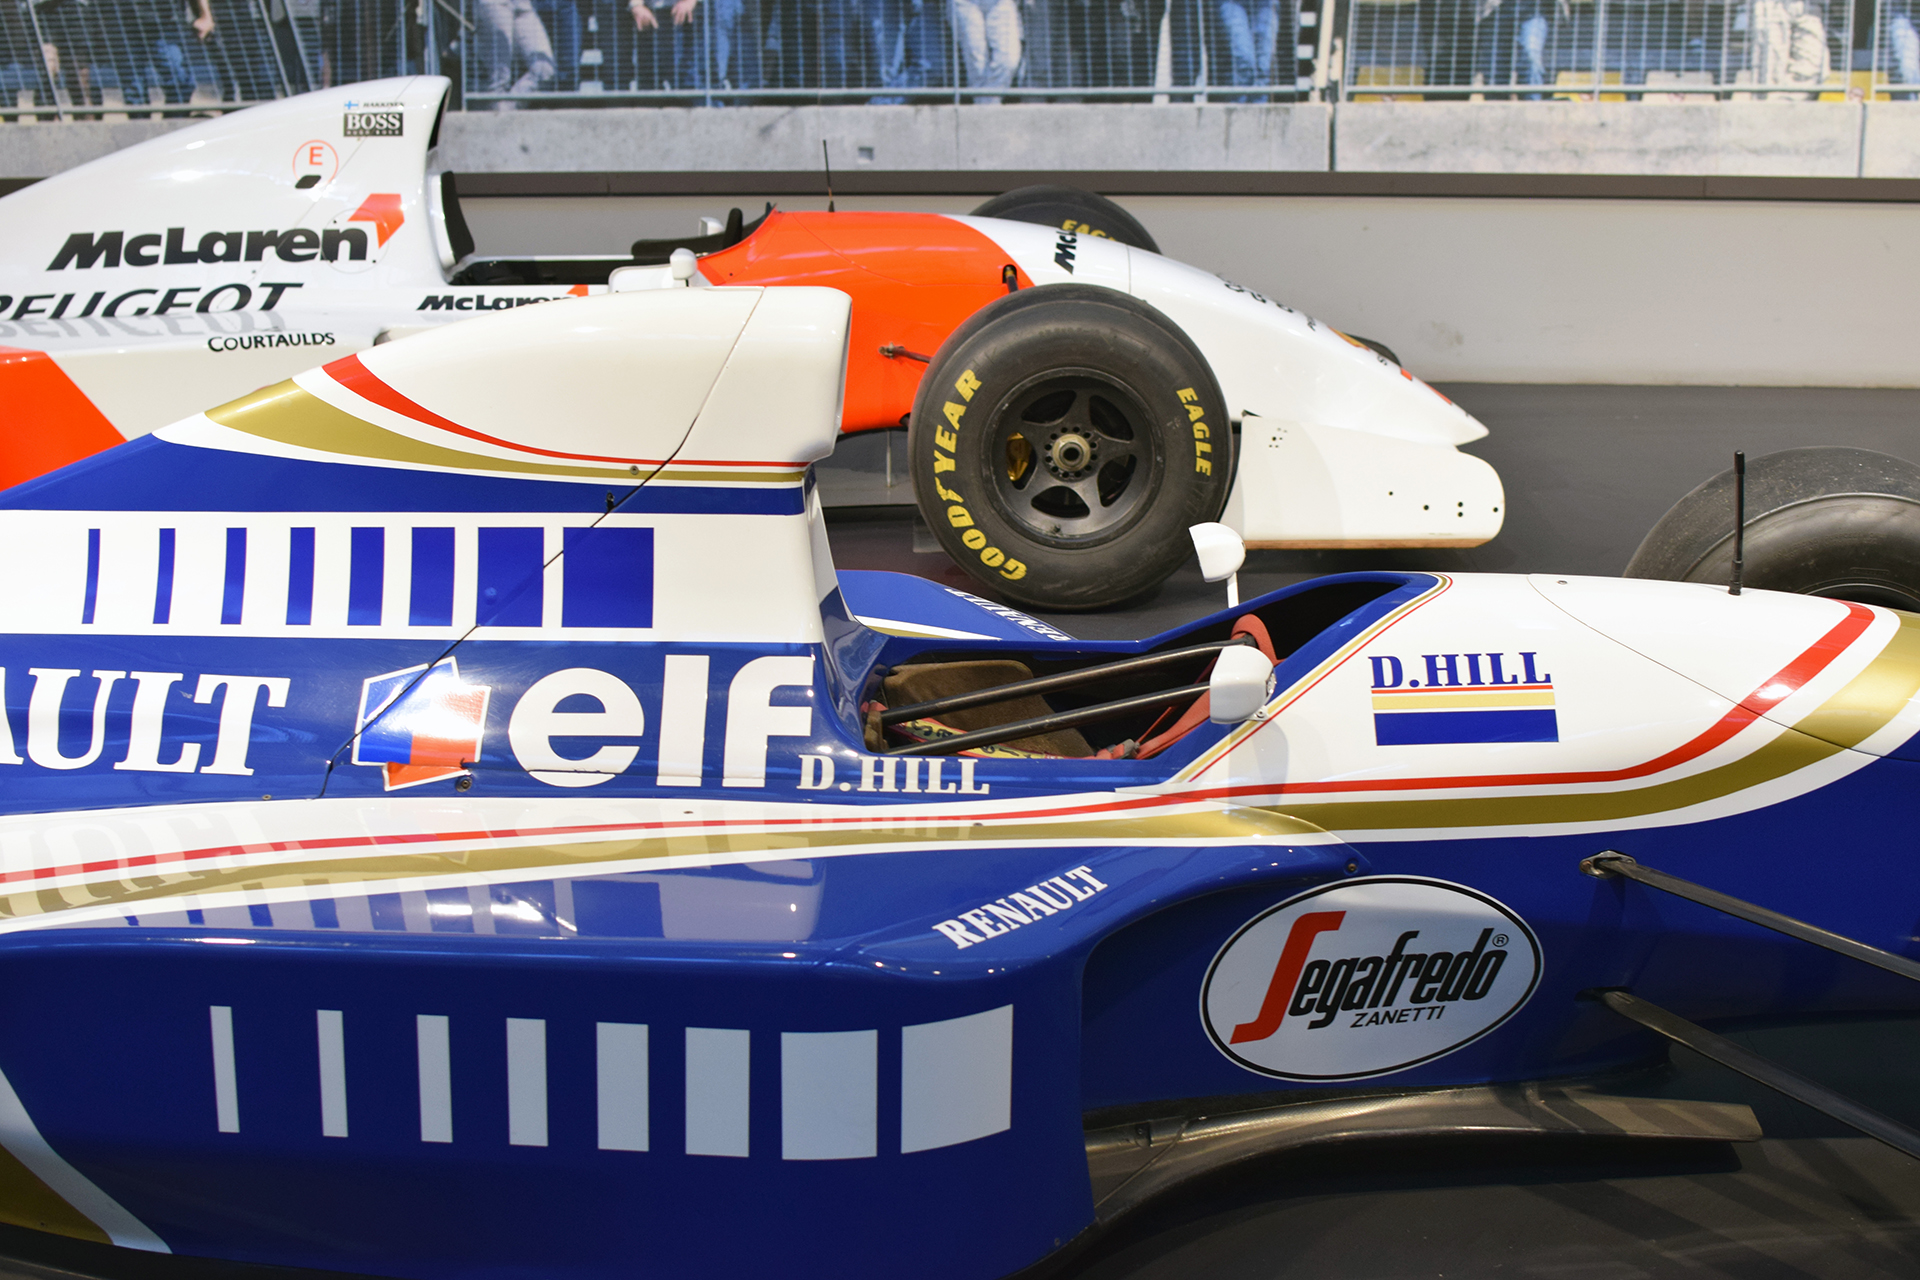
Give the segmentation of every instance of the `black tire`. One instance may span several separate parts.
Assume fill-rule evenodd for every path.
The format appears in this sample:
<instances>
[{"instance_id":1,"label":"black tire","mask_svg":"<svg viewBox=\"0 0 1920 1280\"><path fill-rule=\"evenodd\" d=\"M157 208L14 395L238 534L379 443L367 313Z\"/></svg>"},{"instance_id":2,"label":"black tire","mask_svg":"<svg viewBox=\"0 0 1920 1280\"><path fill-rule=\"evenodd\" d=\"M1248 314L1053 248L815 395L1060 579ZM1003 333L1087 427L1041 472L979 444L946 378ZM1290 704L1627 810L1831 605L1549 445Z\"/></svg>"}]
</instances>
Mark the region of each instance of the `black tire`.
<instances>
[{"instance_id":1,"label":"black tire","mask_svg":"<svg viewBox=\"0 0 1920 1280\"><path fill-rule=\"evenodd\" d=\"M1151 235L1131 214L1109 199L1091 191L1060 185L1036 185L1016 189L992 198L973 210L971 216L1021 221L1103 238L1158 254L1160 250Z\"/></svg>"},{"instance_id":2,"label":"black tire","mask_svg":"<svg viewBox=\"0 0 1920 1280\"><path fill-rule=\"evenodd\" d=\"M1232 438L1223 396L1199 348L1158 309L1117 291L1086 285L1056 285L1008 294L969 318L941 346L922 381L910 420L909 451L917 501L929 526L951 557L979 581L1015 603L1046 610L1076 611L1114 606L1154 588L1193 554L1187 528L1219 517L1232 480Z\"/></svg>"},{"instance_id":3,"label":"black tire","mask_svg":"<svg viewBox=\"0 0 1920 1280\"><path fill-rule=\"evenodd\" d=\"M1357 342L1380 355L1395 365L1404 367L1397 354L1384 343L1377 340L1357 335L1347 335Z\"/></svg>"},{"instance_id":4,"label":"black tire","mask_svg":"<svg viewBox=\"0 0 1920 1280\"><path fill-rule=\"evenodd\" d=\"M1880 452L1844 447L1808 447L1772 453L1748 462L1743 585L1920 611L1920 467ZM1627 577L1718 583L1730 582L1733 552L1734 476L1731 467L1685 495L1648 533L1624 572Z\"/></svg>"}]
</instances>

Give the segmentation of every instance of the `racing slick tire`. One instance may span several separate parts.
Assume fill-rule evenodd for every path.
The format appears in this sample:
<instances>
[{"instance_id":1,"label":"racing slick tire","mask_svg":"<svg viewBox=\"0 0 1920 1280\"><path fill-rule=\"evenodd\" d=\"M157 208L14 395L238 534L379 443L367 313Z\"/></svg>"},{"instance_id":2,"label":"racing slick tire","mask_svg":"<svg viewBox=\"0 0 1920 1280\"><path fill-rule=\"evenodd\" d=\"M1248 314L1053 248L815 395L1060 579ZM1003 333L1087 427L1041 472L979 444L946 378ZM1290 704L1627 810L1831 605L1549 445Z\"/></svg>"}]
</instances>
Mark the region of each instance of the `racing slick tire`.
<instances>
[{"instance_id":1,"label":"racing slick tire","mask_svg":"<svg viewBox=\"0 0 1920 1280\"><path fill-rule=\"evenodd\" d=\"M1785 450L1755 458L1747 464L1743 585L1920 611L1920 467L1889 455L1858 448L1825 446ZM1633 556L1623 576L1721 584L1731 580L1735 497L1733 472L1730 468L1692 490L1658 521Z\"/></svg>"},{"instance_id":2,"label":"racing slick tire","mask_svg":"<svg viewBox=\"0 0 1920 1280\"><path fill-rule=\"evenodd\" d=\"M1192 555L1188 527L1219 518L1233 479L1232 439L1224 398L1202 352L1170 319L1147 303L1109 288L1073 284L1021 290L980 309L948 337L930 363L910 416L909 451L917 503L943 549L972 576L1012 602L1044 610L1078 611L1113 606L1149 592Z\"/></svg>"},{"instance_id":3,"label":"racing slick tire","mask_svg":"<svg viewBox=\"0 0 1920 1280\"><path fill-rule=\"evenodd\" d=\"M1012 190L990 199L972 211L970 216L995 218L1032 223L1103 238L1158 254L1160 250L1152 237L1134 217L1116 203L1097 193L1063 185L1033 185Z\"/></svg>"}]
</instances>

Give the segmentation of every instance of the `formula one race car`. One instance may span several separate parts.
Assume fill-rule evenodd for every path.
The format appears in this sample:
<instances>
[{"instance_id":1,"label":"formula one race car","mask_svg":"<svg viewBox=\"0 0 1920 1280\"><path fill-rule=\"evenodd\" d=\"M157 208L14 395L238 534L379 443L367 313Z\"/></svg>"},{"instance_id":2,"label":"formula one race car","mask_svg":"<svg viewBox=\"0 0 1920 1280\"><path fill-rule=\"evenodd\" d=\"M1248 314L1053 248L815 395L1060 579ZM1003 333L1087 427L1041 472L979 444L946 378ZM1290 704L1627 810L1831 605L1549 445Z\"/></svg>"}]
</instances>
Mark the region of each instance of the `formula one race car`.
<instances>
[{"instance_id":1,"label":"formula one race car","mask_svg":"<svg viewBox=\"0 0 1920 1280\"><path fill-rule=\"evenodd\" d=\"M942 545L975 577L1016 602L1056 608L1091 608L1135 596L1159 583L1185 555L1185 527L1223 517L1255 545L1283 547L1473 546L1497 534L1505 509L1500 481L1488 464L1457 449L1486 430L1382 352L1259 294L1157 255L1147 234L1112 202L1054 187L1010 193L981 207L991 218L888 213L770 213L749 225L736 213L703 237L637 243L628 258L475 258L449 175L429 173L448 82L420 76L313 93L190 127L59 175L0 200L0 349L0 434L0 482L16 482L325 360L431 324L598 291L713 284L812 284L842 289L854 298L853 338L841 425L847 432L908 426L916 498ZM966 390L915 399L922 385Z\"/></svg>"},{"instance_id":2,"label":"formula one race car","mask_svg":"<svg viewBox=\"0 0 1920 1280\"><path fill-rule=\"evenodd\" d=\"M1595 1077L1658 1057L1653 1002L1704 1018L1915 1007L1893 977L1629 882L1663 866L1905 952L1920 878L1908 846L1920 764L1920 619L1867 604L1670 582L1365 572L1305 582L1135 643L1091 643L919 578L835 572L809 465L832 450L851 328L847 295L824 289L706 288L618 295L503 313L351 355L0 494L0 606L0 878L1 1220L121 1247L403 1277L1000 1276L1050 1256L1187 1176L1304 1141L1477 1130L1727 1141L1757 1136L1744 1106L1637 1098ZM1845 850L1846 874L1809 875L1808 850Z\"/></svg>"}]
</instances>

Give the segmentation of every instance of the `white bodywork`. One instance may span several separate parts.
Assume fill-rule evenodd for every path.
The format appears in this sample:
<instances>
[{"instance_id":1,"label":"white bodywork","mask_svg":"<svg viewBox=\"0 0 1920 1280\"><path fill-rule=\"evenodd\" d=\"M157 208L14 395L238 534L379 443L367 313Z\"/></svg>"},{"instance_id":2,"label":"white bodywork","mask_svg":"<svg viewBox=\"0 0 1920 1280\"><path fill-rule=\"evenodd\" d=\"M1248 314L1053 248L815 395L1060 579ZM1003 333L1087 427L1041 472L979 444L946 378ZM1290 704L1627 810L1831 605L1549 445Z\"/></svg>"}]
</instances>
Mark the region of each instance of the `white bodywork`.
<instances>
[{"instance_id":1,"label":"white bodywork","mask_svg":"<svg viewBox=\"0 0 1920 1280\"><path fill-rule=\"evenodd\" d=\"M450 286L445 282L455 261L428 146L449 84L436 76L366 82L274 102L179 130L34 184L0 201L0 346L44 350L123 436L132 438L330 359L373 346L385 330L566 297L567 288ZM349 115L397 117L399 135L346 137ZM63 257L76 234L92 239L89 252ZM201 250L202 240L223 261L178 261ZM100 252L99 241L117 233L118 249Z\"/></svg>"},{"instance_id":2,"label":"white bodywork","mask_svg":"<svg viewBox=\"0 0 1920 1280\"><path fill-rule=\"evenodd\" d=\"M1037 285L1073 282L1114 287L1150 303L1180 325L1206 355L1225 396L1230 415L1242 423L1237 478L1224 519L1256 547L1472 546L1491 539L1503 523L1504 495L1498 476L1487 463L1455 448L1488 434L1482 424L1390 360L1300 311L1175 260L1095 237L1066 235L1049 228L984 219L964 219L1005 247ZM1071 241L1072 256L1059 252L1062 241Z\"/></svg>"},{"instance_id":3,"label":"white bodywork","mask_svg":"<svg viewBox=\"0 0 1920 1280\"><path fill-rule=\"evenodd\" d=\"M449 82L424 75L323 90L195 125L51 178L0 200L0 346L45 352L120 435L130 438L330 360L467 316L605 291L608 286L449 285L456 261L430 142ZM1456 447L1486 434L1481 424L1397 365L1309 316L1195 268L1112 242L1021 222L958 219L1002 247L1036 285L1074 282L1119 288L1154 305L1180 325L1205 355L1241 428L1238 473L1224 518L1255 547L1472 546L1496 535L1504 517L1504 492L1493 468ZM613 290L683 287L665 266L622 269Z\"/></svg>"},{"instance_id":4,"label":"white bodywork","mask_svg":"<svg viewBox=\"0 0 1920 1280\"><path fill-rule=\"evenodd\" d=\"M766 764L769 737L803 738L807 724L769 734L767 691L715 684L731 760L736 713L754 769L727 798L598 794L635 759L631 748L610 771L557 770L532 734L507 748L547 792L424 806L384 796L122 808L0 817L0 869L37 885L0 931L125 917L128 857L169 861L208 847L274 882L213 891L184 875L193 906L207 911L355 892L343 875L305 881L288 869L376 849L446 859L399 888L457 887L527 879L529 866L635 873L792 857L803 820L806 858L1042 841L1075 848L1138 840L1141 814L1200 820L1256 805L1283 806L1302 826L1254 833L1276 844L1621 831L1751 811L1835 781L1910 739L1920 722L1901 614L1824 599L1635 580L1435 574L1425 590L1365 624L1253 704L1246 722L1164 780L1147 786L1051 795L1044 811L994 759L956 761L962 782L890 796L883 811ZM0 563L0 631L68 637L80 612L90 530L98 532L101 611L90 633L134 642L357 638L396 641L522 640L815 646L815 653L761 656L808 685L814 663L832 664L821 604L838 590L816 502L777 515L703 511L492 511L8 510L0 522L10 543L36 550ZM846 296L824 289L732 288L625 297L520 313L384 346L363 360L372 376L415 408L408 414L366 397L325 369L306 372L252 419L225 406L164 428L161 439L207 451L209 471L261 454L442 477L536 477L594 495L637 470L691 497L756 485L795 494L833 444L849 328ZM645 627L576 627L555 607L537 627L474 627L475 526L521 520L549 531L542 586L556 600L568 573L562 535L584 524L648 526L660 541L657 611ZM1551 711L1556 732L1530 741L1473 739L1382 744L1379 713ZM452 617L429 627L409 620L410 527L455 527L458 573ZM376 623L348 626L345 572L350 526L387 529L389 605ZM1847 750L1791 753L1784 767L1729 769L1819 728L1811 713L1833 705L1880 722ZM312 623L286 622L288 525L317 529ZM62 768L57 718L31 721L21 742L1 737L0 768ZM223 547L242 527L246 606L237 620L222 619ZM171 617L153 621L158 528L179 535ZM474 852L525 845L535 832L550 837L528 862L490 869ZM1179 844L1248 843L1242 832L1181 837ZM50 668L9 674L37 681L77 674ZM244 766L247 730L237 727L230 745ZM633 385L671 387L671 395L632 396ZM361 892L392 892L396 881L375 878ZM706 658L683 677L701 687ZM75 847L116 851L88 862ZM889 840L871 839L879 813Z\"/></svg>"}]
</instances>

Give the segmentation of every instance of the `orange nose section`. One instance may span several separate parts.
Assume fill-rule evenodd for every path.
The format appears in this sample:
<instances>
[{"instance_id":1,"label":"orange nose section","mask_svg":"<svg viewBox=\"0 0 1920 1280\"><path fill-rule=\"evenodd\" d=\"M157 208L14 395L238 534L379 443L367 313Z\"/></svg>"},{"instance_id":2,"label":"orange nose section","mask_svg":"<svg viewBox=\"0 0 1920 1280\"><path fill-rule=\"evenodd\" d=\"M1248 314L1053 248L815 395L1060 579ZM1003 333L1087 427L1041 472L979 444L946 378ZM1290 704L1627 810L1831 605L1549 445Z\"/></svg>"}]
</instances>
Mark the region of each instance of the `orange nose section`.
<instances>
[{"instance_id":1,"label":"orange nose section","mask_svg":"<svg viewBox=\"0 0 1920 1280\"><path fill-rule=\"evenodd\" d=\"M0 347L0 488L13 486L121 443L123 438L46 352Z\"/></svg>"}]
</instances>

